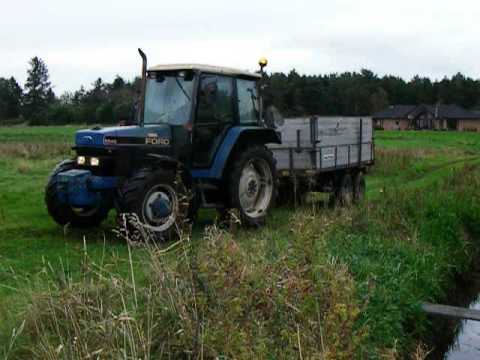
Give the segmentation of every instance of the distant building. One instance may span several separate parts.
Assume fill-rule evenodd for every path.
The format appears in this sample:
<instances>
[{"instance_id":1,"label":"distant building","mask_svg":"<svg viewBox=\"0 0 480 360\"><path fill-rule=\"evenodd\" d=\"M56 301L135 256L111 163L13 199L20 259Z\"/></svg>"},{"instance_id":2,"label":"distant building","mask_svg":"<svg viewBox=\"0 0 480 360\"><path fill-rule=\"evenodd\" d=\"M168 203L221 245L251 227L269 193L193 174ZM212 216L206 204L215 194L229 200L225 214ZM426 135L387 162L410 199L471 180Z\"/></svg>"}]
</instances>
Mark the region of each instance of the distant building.
<instances>
[{"instance_id":1,"label":"distant building","mask_svg":"<svg viewBox=\"0 0 480 360\"><path fill-rule=\"evenodd\" d=\"M376 129L393 130L422 130L426 129L435 130L478 131L480 131L480 113L467 110L460 106L456 105L446 105L440 104L438 105L393 105L384 110L372 115L373 124Z\"/></svg>"}]
</instances>

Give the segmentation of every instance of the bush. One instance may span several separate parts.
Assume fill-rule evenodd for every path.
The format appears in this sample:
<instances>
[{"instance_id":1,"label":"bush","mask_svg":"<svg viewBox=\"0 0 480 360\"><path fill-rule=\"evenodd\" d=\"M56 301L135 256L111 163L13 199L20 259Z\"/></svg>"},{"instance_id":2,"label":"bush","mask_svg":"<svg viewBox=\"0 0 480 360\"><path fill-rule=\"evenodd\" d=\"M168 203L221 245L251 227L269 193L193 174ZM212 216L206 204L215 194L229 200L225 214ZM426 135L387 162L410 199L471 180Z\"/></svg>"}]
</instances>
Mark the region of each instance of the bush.
<instances>
[{"instance_id":1,"label":"bush","mask_svg":"<svg viewBox=\"0 0 480 360\"><path fill-rule=\"evenodd\" d=\"M51 105L47 111L46 120L46 125L63 125L72 123L76 123L75 111L72 105L60 104Z\"/></svg>"}]
</instances>

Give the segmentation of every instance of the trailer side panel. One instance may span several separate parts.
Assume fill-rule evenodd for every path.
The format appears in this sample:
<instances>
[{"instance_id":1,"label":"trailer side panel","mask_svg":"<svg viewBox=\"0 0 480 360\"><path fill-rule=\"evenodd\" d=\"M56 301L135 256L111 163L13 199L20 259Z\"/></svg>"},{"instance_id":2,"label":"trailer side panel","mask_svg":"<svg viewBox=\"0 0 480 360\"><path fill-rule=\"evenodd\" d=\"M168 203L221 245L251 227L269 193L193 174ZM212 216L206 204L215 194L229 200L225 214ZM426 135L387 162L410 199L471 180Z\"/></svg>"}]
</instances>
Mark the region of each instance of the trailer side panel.
<instances>
[{"instance_id":1,"label":"trailer side panel","mask_svg":"<svg viewBox=\"0 0 480 360\"><path fill-rule=\"evenodd\" d=\"M286 119L284 124L276 129L281 133L282 144L269 145L277 161L277 169L282 170L309 170L324 171L341 168L366 166L374 161L373 145L373 130L371 117L315 117L313 118L298 118Z\"/></svg>"}]
</instances>

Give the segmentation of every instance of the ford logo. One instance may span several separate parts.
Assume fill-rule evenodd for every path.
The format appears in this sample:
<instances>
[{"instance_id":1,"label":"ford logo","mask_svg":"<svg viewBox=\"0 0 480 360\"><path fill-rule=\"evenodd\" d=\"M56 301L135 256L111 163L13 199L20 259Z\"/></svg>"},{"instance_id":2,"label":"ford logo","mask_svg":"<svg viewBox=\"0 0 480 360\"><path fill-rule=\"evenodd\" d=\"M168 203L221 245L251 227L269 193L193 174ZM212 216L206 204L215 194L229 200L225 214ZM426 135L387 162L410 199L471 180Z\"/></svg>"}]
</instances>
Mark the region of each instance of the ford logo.
<instances>
[{"instance_id":1,"label":"ford logo","mask_svg":"<svg viewBox=\"0 0 480 360\"><path fill-rule=\"evenodd\" d=\"M83 136L82 138L82 142L87 143L93 143L93 137L91 136Z\"/></svg>"}]
</instances>

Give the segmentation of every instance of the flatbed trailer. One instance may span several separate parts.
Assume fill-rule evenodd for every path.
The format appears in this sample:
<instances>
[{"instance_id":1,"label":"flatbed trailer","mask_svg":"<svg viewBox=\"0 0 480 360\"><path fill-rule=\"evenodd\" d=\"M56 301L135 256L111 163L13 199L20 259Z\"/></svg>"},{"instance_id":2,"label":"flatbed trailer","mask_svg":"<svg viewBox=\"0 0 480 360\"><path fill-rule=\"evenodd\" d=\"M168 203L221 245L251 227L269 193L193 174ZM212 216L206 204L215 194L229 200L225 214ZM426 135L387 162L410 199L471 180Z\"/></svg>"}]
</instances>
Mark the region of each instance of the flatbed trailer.
<instances>
[{"instance_id":1,"label":"flatbed trailer","mask_svg":"<svg viewBox=\"0 0 480 360\"><path fill-rule=\"evenodd\" d=\"M279 197L280 203L284 200L300 199L307 191L330 192L340 203L349 203L363 198L365 190L365 184L364 175L370 166L374 164L374 145L372 121L370 117L314 117L285 119L284 123L276 128L282 139L281 144L272 144L268 146L272 152L276 162L277 174L279 181Z\"/></svg>"}]
</instances>

